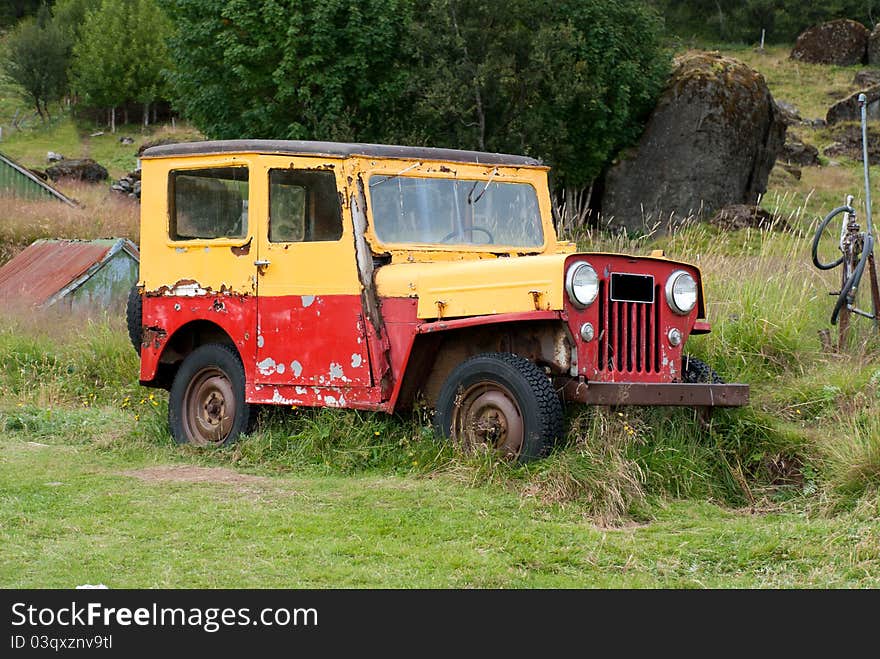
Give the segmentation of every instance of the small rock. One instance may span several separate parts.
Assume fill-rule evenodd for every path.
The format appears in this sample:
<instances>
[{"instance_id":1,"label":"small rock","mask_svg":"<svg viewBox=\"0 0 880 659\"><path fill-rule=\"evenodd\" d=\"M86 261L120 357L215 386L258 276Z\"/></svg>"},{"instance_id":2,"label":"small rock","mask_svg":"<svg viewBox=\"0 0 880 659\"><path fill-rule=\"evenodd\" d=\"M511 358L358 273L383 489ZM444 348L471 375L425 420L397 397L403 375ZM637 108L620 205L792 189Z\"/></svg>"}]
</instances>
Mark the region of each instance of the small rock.
<instances>
[{"instance_id":1,"label":"small rock","mask_svg":"<svg viewBox=\"0 0 880 659\"><path fill-rule=\"evenodd\" d=\"M785 142L777 157L777 161L787 165L814 166L819 166L818 149L813 145L805 143L796 136L788 134ZM800 178L800 171L797 177Z\"/></svg>"},{"instance_id":2,"label":"small rock","mask_svg":"<svg viewBox=\"0 0 880 659\"><path fill-rule=\"evenodd\" d=\"M61 154L50 150L47 154L47 162L57 162L63 160L64 156Z\"/></svg>"},{"instance_id":3,"label":"small rock","mask_svg":"<svg viewBox=\"0 0 880 659\"><path fill-rule=\"evenodd\" d=\"M863 157L862 134L860 124L844 124L834 128L831 137L836 141L822 150L823 154L832 158L845 157L860 162ZM880 164L880 131L869 124L868 129L868 158L871 165Z\"/></svg>"},{"instance_id":4,"label":"small rock","mask_svg":"<svg viewBox=\"0 0 880 659\"><path fill-rule=\"evenodd\" d=\"M125 136L119 138L119 142L122 144L127 145L133 144L134 140L131 137Z\"/></svg>"},{"instance_id":5,"label":"small rock","mask_svg":"<svg viewBox=\"0 0 880 659\"><path fill-rule=\"evenodd\" d=\"M103 131L98 131L91 134L89 135L92 137L96 137L105 135Z\"/></svg>"},{"instance_id":6,"label":"small rock","mask_svg":"<svg viewBox=\"0 0 880 659\"><path fill-rule=\"evenodd\" d=\"M779 165L789 174L797 180L801 180L802 176L802 172L801 169L793 165L785 164L784 163Z\"/></svg>"},{"instance_id":7,"label":"small rock","mask_svg":"<svg viewBox=\"0 0 880 659\"><path fill-rule=\"evenodd\" d=\"M863 69L856 73L853 79L853 84L857 86L861 89L865 89L876 85L880 85L880 70L874 69Z\"/></svg>"},{"instance_id":8,"label":"small rock","mask_svg":"<svg viewBox=\"0 0 880 659\"><path fill-rule=\"evenodd\" d=\"M826 117L827 124L832 124L847 121L860 121L861 117L861 111L858 100L858 96L863 93L866 95L867 100L866 111L868 119L880 119L880 85L876 85L861 91L857 92L831 106L828 111Z\"/></svg>"},{"instance_id":9,"label":"small rock","mask_svg":"<svg viewBox=\"0 0 880 659\"><path fill-rule=\"evenodd\" d=\"M794 125L804 122L799 112L795 106L789 103L782 101L777 101L777 106L780 111L780 119L787 125Z\"/></svg>"}]
</instances>

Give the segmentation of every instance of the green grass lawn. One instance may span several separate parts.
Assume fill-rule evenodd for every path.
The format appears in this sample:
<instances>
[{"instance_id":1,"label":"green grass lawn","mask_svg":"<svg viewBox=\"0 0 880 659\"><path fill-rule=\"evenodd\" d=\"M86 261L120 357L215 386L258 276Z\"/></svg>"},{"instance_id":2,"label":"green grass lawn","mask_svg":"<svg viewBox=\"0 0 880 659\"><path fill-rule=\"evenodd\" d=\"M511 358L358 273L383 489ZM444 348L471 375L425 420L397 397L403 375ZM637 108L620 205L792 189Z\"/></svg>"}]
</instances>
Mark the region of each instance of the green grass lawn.
<instances>
[{"instance_id":1,"label":"green grass lawn","mask_svg":"<svg viewBox=\"0 0 880 659\"><path fill-rule=\"evenodd\" d=\"M656 503L653 521L616 528L597 528L578 505L545 505L496 485L465 486L442 476L433 478L378 475L333 476L308 471L280 476L262 475L233 482L145 481L126 473L159 465L192 465L192 460L175 447L101 449L87 444L33 442L26 432L0 432L0 586L7 588L68 588L87 583L119 588L255 587L260 588L558 587L566 588L872 588L880 586L880 522L876 505L827 518L794 511L764 513L730 510L703 501Z\"/></svg>"}]
</instances>

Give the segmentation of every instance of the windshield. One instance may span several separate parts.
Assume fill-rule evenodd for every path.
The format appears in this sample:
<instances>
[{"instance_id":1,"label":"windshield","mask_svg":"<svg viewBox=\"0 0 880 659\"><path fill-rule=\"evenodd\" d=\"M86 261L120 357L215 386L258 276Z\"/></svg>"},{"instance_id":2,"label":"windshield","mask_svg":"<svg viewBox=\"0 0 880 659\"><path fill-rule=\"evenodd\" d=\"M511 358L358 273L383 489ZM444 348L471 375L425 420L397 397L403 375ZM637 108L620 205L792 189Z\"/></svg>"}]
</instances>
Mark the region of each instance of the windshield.
<instances>
[{"instance_id":1,"label":"windshield","mask_svg":"<svg viewBox=\"0 0 880 659\"><path fill-rule=\"evenodd\" d=\"M527 183L502 182L490 177L486 180L439 179L392 175L371 177L369 186L375 234L384 243L448 244L484 246L489 245L535 248L542 247L544 240L536 189Z\"/></svg>"}]
</instances>

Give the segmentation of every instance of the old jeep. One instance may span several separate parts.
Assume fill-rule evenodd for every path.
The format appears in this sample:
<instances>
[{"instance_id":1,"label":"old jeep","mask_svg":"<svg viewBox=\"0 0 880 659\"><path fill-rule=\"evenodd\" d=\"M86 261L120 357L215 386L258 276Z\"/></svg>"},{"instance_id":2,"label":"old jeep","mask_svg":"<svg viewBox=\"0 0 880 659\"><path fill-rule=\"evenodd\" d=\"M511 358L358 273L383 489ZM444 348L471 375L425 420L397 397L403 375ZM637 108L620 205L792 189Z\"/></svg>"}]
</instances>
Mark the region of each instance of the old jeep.
<instances>
[{"instance_id":1,"label":"old jeep","mask_svg":"<svg viewBox=\"0 0 880 659\"><path fill-rule=\"evenodd\" d=\"M606 253L575 253L575 245L556 239L545 165L529 157L433 148L300 141L236 140L153 146L142 155L141 276L128 301L129 332L140 355L140 384L169 389L169 423L175 441L200 445L227 444L251 428L256 404L339 407L392 412L419 401L433 409L437 433L469 447L484 443L520 461L540 456L563 431L563 400L604 405L740 406L748 401L748 386L722 383L705 364L682 355L690 335L708 332L699 269L654 253L648 258Z\"/></svg>"}]
</instances>

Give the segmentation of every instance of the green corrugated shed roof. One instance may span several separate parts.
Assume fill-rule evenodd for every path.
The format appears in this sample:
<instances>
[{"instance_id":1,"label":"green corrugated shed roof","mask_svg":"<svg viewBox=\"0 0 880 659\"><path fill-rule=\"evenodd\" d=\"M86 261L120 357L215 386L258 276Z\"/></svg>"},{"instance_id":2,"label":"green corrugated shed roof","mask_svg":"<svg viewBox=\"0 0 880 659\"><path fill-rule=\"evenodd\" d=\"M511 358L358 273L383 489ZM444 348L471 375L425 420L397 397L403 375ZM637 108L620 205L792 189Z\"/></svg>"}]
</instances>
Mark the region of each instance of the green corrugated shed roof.
<instances>
[{"instance_id":1,"label":"green corrugated shed roof","mask_svg":"<svg viewBox=\"0 0 880 659\"><path fill-rule=\"evenodd\" d=\"M4 154L0 153L0 195L9 195L26 199L55 199L72 206L76 206L76 202L65 195L24 167L20 165Z\"/></svg>"}]
</instances>

